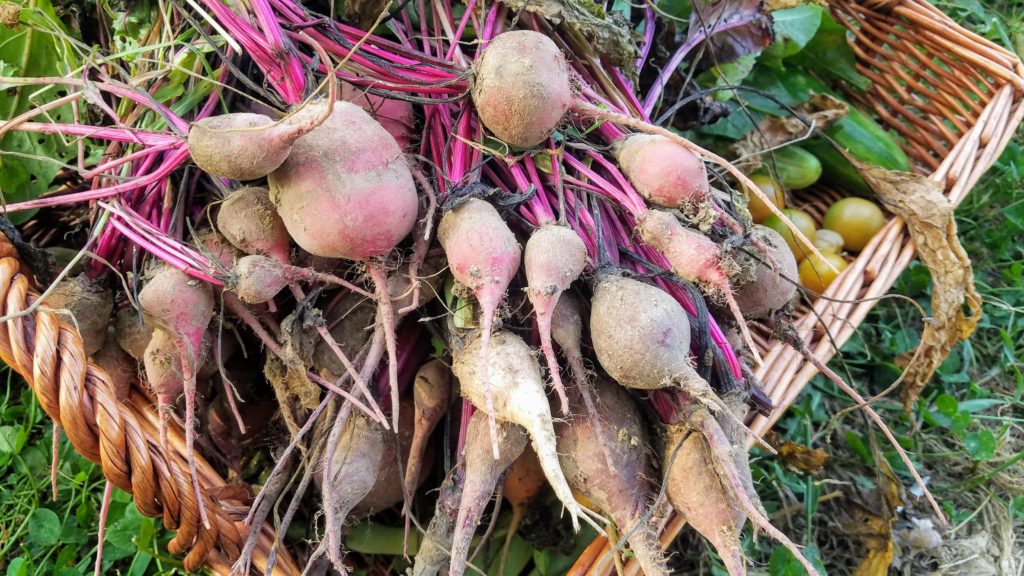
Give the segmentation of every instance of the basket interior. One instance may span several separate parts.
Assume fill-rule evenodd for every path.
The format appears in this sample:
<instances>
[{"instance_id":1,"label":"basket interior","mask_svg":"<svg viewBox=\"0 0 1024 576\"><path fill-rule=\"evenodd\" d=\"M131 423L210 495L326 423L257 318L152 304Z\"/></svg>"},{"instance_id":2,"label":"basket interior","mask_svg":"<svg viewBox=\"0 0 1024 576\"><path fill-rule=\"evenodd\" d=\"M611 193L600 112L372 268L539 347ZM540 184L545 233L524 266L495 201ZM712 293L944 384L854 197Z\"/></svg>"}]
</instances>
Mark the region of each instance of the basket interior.
<instances>
[{"instance_id":1,"label":"basket interior","mask_svg":"<svg viewBox=\"0 0 1024 576\"><path fill-rule=\"evenodd\" d=\"M848 89L848 96L861 110L870 111L898 140L919 173L941 183L955 206L996 159L1024 114L1021 98L1024 91L1023 71L1018 57L961 28L924 0L829 0L834 17L851 31L849 39L857 58L857 70L873 82L867 93ZM850 265L826 292L833 301L822 299L812 303L804 297L797 308L797 332L820 361L827 362L854 333L876 303L872 298L885 294L914 256L913 246L900 219L895 217L858 256L844 255ZM754 323L752 330L765 362L755 373L761 386L777 407L769 418L755 417L751 423L753 431L763 434L796 398L804 386L818 372L803 357L776 341L767 325ZM845 195L842 190L817 185L788 195L787 206L807 211L819 224L828 205Z\"/></svg>"},{"instance_id":2,"label":"basket interior","mask_svg":"<svg viewBox=\"0 0 1024 576\"><path fill-rule=\"evenodd\" d=\"M955 24L933 7L921 1L895 2L895 6L870 8L865 3L831 0L833 15L852 32L851 46L857 57L857 70L873 83L867 93L849 92L859 105L874 111L880 122L900 137L902 146L921 172L932 173L951 152L956 144L976 123L1000 86L1013 74L1015 57Z\"/></svg>"}]
</instances>

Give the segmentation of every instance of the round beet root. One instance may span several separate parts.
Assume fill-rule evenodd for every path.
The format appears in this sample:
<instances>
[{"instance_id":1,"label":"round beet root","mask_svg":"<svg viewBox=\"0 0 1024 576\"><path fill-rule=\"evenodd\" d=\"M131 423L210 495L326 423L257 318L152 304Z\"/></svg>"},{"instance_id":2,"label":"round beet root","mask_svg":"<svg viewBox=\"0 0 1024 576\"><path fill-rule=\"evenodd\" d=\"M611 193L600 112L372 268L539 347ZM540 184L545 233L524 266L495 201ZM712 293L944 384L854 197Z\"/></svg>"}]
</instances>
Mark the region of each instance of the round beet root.
<instances>
[{"instance_id":1,"label":"round beet root","mask_svg":"<svg viewBox=\"0 0 1024 576\"><path fill-rule=\"evenodd\" d=\"M551 39L540 33L527 30L516 30L501 34L491 41L476 64L472 97L481 121L497 138L516 148L528 148L542 143L551 135L571 106L573 98L565 57Z\"/></svg>"},{"instance_id":2,"label":"round beet root","mask_svg":"<svg viewBox=\"0 0 1024 576\"><path fill-rule=\"evenodd\" d=\"M388 252L410 233L415 223L419 204L411 172L395 139L360 107L346 102L336 102L330 116L320 125L294 142L291 153L283 164L269 175L270 196L290 235L301 248L315 255L361 261Z\"/></svg>"},{"instance_id":3,"label":"round beet root","mask_svg":"<svg viewBox=\"0 0 1024 576\"><path fill-rule=\"evenodd\" d=\"M600 364L610 376L626 387L642 389L658 389L698 378L689 360L690 336L689 320L683 308L669 295L655 286L620 276L610 275L601 279L595 287L590 318L590 327L595 353Z\"/></svg>"},{"instance_id":4,"label":"round beet root","mask_svg":"<svg viewBox=\"0 0 1024 576\"><path fill-rule=\"evenodd\" d=\"M767 256L772 262L757 261L755 276L751 281L741 285L736 289L735 298L740 309L747 318L763 319L791 302L796 293L796 280L798 276L796 259L781 235L774 230L760 225L754 225L751 236L767 249Z\"/></svg>"},{"instance_id":5,"label":"round beet root","mask_svg":"<svg viewBox=\"0 0 1024 576\"><path fill-rule=\"evenodd\" d=\"M83 274L72 278L68 278L57 284L47 297L44 303L46 307L56 310L66 310L71 313L80 332L87 355L91 356L102 348L107 334L107 329L113 310L113 295L111 291Z\"/></svg>"},{"instance_id":6,"label":"round beet root","mask_svg":"<svg viewBox=\"0 0 1024 576\"><path fill-rule=\"evenodd\" d=\"M692 152L663 136L646 134L634 134L623 140L616 146L615 153L622 171L640 194L651 203L667 208L680 208L690 203L708 202L710 190L706 168L700 158Z\"/></svg>"}]
</instances>

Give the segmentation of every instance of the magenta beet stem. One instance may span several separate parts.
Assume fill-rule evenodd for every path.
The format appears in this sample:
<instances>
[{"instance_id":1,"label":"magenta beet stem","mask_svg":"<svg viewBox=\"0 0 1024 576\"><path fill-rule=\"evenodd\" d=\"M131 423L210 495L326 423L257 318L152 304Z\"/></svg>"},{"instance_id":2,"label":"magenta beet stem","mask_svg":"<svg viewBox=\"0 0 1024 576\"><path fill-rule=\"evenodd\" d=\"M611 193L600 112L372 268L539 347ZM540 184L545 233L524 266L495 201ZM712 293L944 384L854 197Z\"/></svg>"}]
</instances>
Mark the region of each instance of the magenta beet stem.
<instances>
[{"instance_id":1,"label":"magenta beet stem","mask_svg":"<svg viewBox=\"0 0 1024 576\"><path fill-rule=\"evenodd\" d=\"M11 213L26 210L71 204L111 197L127 191L143 187L164 178L188 159L188 150L182 145L155 171L143 177L124 183L83 192L38 199L11 204L6 207L6 212Z\"/></svg>"}]
</instances>

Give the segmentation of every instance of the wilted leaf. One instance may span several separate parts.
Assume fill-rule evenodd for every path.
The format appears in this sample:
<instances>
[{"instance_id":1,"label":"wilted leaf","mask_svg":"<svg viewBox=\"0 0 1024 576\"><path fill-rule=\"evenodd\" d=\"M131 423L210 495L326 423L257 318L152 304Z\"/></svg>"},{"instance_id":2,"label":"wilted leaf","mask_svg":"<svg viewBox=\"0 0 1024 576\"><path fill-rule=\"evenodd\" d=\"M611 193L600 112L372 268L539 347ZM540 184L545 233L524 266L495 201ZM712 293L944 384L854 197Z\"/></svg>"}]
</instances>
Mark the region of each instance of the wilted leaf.
<instances>
[{"instance_id":1,"label":"wilted leaf","mask_svg":"<svg viewBox=\"0 0 1024 576\"><path fill-rule=\"evenodd\" d=\"M730 62L744 55L759 52L771 44L773 37L771 21L763 12L763 3L759 0L719 0L709 3L703 0L693 2L693 10L686 43L692 44L694 52L699 58L695 63L696 71L702 71L714 65Z\"/></svg>"},{"instance_id":2,"label":"wilted leaf","mask_svg":"<svg viewBox=\"0 0 1024 576\"><path fill-rule=\"evenodd\" d=\"M847 104L829 94L815 94L810 99L795 108L796 115L790 114L778 117L770 116L761 121L755 129L745 134L743 138L733 146L733 152L739 156L750 156L792 141L808 133L808 123L812 123L816 129L823 130L847 115L849 109Z\"/></svg>"},{"instance_id":3,"label":"wilted leaf","mask_svg":"<svg viewBox=\"0 0 1024 576\"><path fill-rule=\"evenodd\" d=\"M876 478L877 488L870 493L869 504L863 504L849 497L845 500L844 507L847 517L843 525L845 531L859 540L867 552L854 571L854 576L887 576L894 555L893 532L897 508L902 505L901 486L888 462L878 449L876 444L872 441L872 456L877 471Z\"/></svg>"},{"instance_id":4,"label":"wilted leaf","mask_svg":"<svg viewBox=\"0 0 1024 576\"><path fill-rule=\"evenodd\" d=\"M628 21L618 12L605 12L603 5L589 0L509 0L504 3L513 10L522 10L540 15L554 24L563 24L571 31L577 34L600 55L628 74L633 74L638 53L633 31Z\"/></svg>"},{"instance_id":5,"label":"wilted leaf","mask_svg":"<svg viewBox=\"0 0 1024 576\"><path fill-rule=\"evenodd\" d=\"M825 464L829 458L828 454L819 449L813 449L791 441L785 441L778 448L778 457L788 466L812 474L818 472Z\"/></svg>"},{"instance_id":6,"label":"wilted leaf","mask_svg":"<svg viewBox=\"0 0 1024 576\"><path fill-rule=\"evenodd\" d=\"M925 324L914 362L908 354L902 361L906 366L902 395L905 407L910 407L933 374L959 340L968 338L974 331L981 317L981 299L975 289L972 264L958 238L953 206L944 195L940 184L923 176L896 171L889 171L860 162L847 155L887 209L905 220L919 258L930 271L933 280L931 316ZM969 315L963 310L966 305Z\"/></svg>"}]
</instances>

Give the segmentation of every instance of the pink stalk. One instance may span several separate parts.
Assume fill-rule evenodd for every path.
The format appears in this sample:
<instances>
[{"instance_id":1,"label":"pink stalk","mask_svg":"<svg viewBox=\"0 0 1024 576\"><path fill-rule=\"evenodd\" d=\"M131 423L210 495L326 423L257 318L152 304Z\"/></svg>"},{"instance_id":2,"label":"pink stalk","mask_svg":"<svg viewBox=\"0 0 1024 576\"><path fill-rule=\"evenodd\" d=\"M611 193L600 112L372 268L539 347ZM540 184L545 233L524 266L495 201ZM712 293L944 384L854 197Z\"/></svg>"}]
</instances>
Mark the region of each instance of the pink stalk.
<instances>
[{"instance_id":1,"label":"pink stalk","mask_svg":"<svg viewBox=\"0 0 1024 576\"><path fill-rule=\"evenodd\" d=\"M531 182L535 187L537 191L529 204L536 205L537 209L535 213L538 217L537 225L542 225L548 223L554 223L557 219L552 208L547 199L546 189L542 182L532 157L526 156L522 161L525 166Z\"/></svg>"},{"instance_id":2,"label":"pink stalk","mask_svg":"<svg viewBox=\"0 0 1024 576\"><path fill-rule=\"evenodd\" d=\"M65 205L111 197L127 191L139 188L164 178L180 166L188 157L187 147L182 146L160 167L146 176L124 183L83 192L37 199L11 204L5 208L8 213L31 209Z\"/></svg>"},{"instance_id":3,"label":"pink stalk","mask_svg":"<svg viewBox=\"0 0 1024 576\"><path fill-rule=\"evenodd\" d=\"M694 47L707 38L705 30L708 27L701 27L701 31L690 36L676 51L662 69L655 81L649 90L644 101L644 112L648 116L652 113L666 85L681 63ZM718 33L748 25L751 21L746 18L740 18L733 21L716 25L713 33ZM755 12L757 16L761 14Z\"/></svg>"},{"instance_id":4,"label":"pink stalk","mask_svg":"<svg viewBox=\"0 0 1024 576\"><path fill-rule=\"evenodd\" d=\"M641 46L640 53L636 62L636 72L638 76L641 73L649 55L654 39L656 24L656 13L652 6L646 6L644 12L644 37ZM629 86L630 89L626 92L632 93L632 86Z\"/></svg>"},{"instance_id":5,"label":"pink stalk","mask_svg":"<svg viewBox=\"0 0 1024 576\"><path fill-rule=\"evenodd\" d=\"M96 138L120 142L150 146L167 146L182 145L185 141L177 136L160 133L154 133L137 130L117 128L106 128L80 124L24 122L17 125L15 129L22 132L50 134ZM0 126L7 123L3 122Z\"/></svg>"},{"instance_id":6,"label":"pink stalk","mask_svg":"<svg viewBox=\"0 0 1024 576\"><path fill-rule=\"evenodd\" d=\"M198 279L212 284L219 285L224 284L215 278L194 267L189 263L170 253L152 244L145 238L139 235L128 226L124 224L116 217L112 217L110 221L122 234L138 246L148 251L161 260L191 276Z\"/></svg>"},{"instance_id":7,"label":"pink stalk","mask_svg":"<svg viewBox=\"0 0 1024 576\"><path fill-rule=\"evenodd\" d=\"M300 60L296 57L295 49L286 38L274 12L267 0L250 0L250 4L271 48L271 53L275 55L284 74L284 95L286 103L294 105L301 101L305 92L305 75L304 68Z\"/></svg>"}]
</instances>

